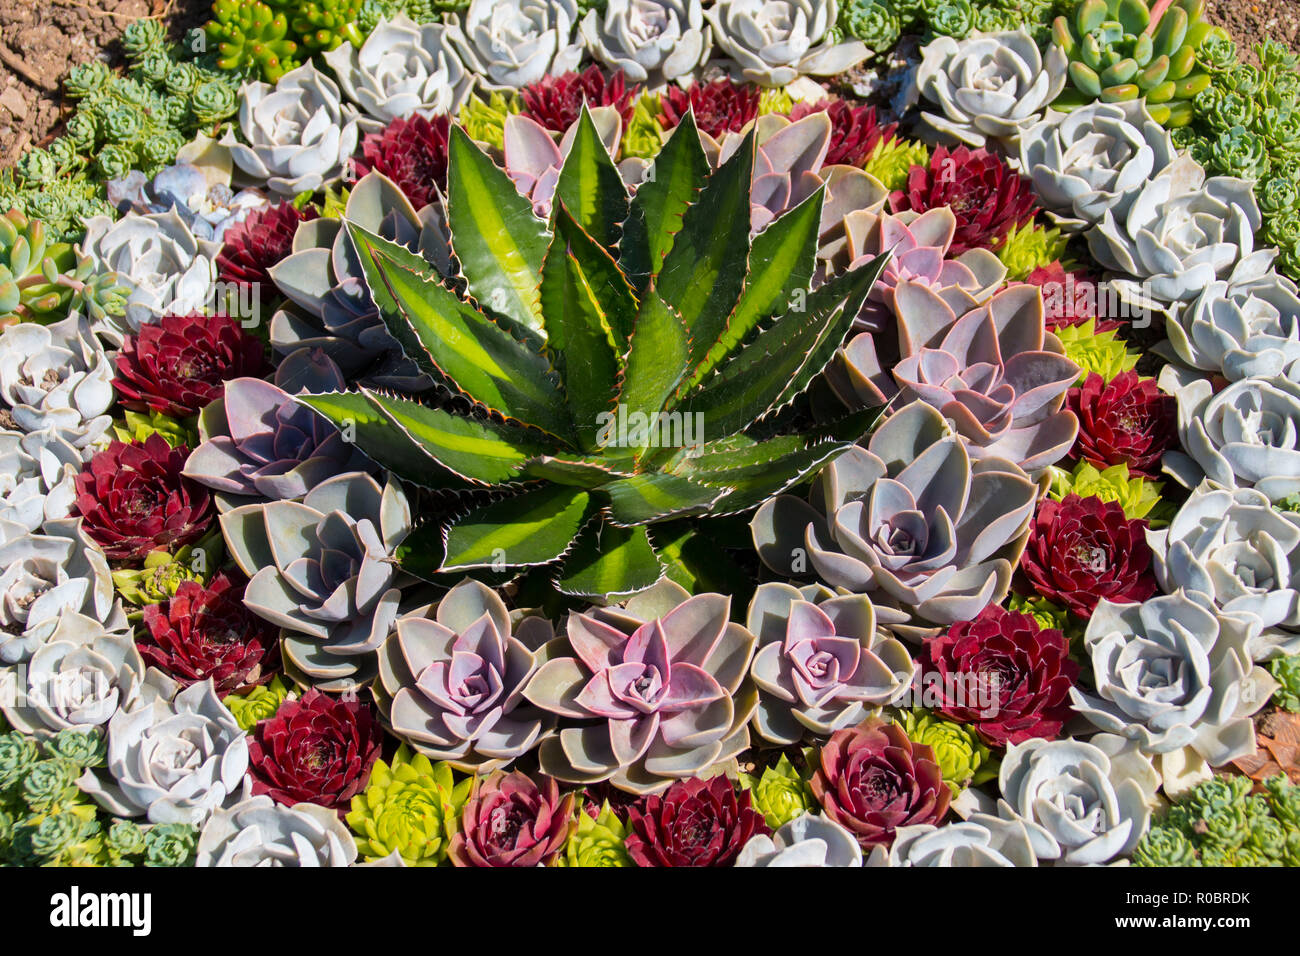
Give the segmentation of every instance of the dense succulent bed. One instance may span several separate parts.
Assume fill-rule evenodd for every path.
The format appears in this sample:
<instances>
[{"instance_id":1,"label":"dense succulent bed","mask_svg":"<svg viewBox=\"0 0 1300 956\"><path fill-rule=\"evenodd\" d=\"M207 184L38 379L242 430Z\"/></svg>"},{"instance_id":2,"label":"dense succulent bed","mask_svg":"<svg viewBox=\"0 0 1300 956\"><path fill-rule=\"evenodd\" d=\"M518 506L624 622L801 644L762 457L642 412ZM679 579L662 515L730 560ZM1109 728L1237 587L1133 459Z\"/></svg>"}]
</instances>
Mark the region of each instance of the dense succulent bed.
<instances>
[{"instance_id":1,"label":"dense succulent bed","mask_svg":"<svg viewBox=\"0 0 1300 956\"><path fill-rule=\"evenodd\" d=\"M217 0L207 29L174 44L152 19L127 29L128 74L91 62L66 79L78 106L53 144L24 154L0 188L0 452L0 858L5 864L594 866L1300 864L1300 339L1300 79L1296 56L1270 41L1250 68L1196 0L523 0Z\"/></svg>"}]
</instances>

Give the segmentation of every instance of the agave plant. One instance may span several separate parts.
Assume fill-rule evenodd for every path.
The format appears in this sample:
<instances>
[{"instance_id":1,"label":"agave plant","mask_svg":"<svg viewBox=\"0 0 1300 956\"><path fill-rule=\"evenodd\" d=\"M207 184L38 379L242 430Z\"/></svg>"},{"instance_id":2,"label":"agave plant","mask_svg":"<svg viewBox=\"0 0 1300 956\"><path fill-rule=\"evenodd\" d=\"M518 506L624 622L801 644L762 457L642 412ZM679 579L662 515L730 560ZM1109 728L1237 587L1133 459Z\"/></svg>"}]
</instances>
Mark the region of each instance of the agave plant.
<instances>
[{"instance_id":1,"label":"agave plant","mask_svg":"<svg viewBox=\"0 0 1300 956\"><path fill-rule=\"evenodd\" d=\"M461 272L445 281L423 258L349 221L343 222L381 318L407 357L457 399L441 406L363 387L355 392L298 396L301 401L353 433L362 451L406 481L438 490L495 492L442 528L430 521L410 537L402 552L415 570L523 569L560 561L557 584L563 593L602 598L645 590L667 570L646 526L704 512L723 515L745 512L809 475L863 434L873 417L871 411L797 434L747 434L754 422L792 403L828 363L885 261L883 256L811 290L824 190L820 189L754 238L750 234L750 190L755 151L752 135L712 173L692 117L680 124L656 160L653 176L631 199L586 109L558 178L550 223L535 217L532 204L461 128L452 128L449 152L448 221Z\"/></svg>"}]
</instances>

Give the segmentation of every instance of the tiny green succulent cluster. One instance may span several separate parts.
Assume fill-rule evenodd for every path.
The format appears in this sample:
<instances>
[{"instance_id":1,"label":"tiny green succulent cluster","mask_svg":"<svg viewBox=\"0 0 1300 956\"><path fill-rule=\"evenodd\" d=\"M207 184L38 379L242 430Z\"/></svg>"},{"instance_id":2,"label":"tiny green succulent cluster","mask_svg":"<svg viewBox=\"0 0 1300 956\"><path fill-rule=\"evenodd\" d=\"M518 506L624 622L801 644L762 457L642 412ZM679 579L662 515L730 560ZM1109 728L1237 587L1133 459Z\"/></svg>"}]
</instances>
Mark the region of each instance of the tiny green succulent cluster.
<instances>
[{"instance_id":1,"label":"tiny green succulent cluster","mask_svg":"<svg viewBox=\"0 0 1300 956\"><path fill-rule=\"evenodd\" d=\"M1272 701L1277 707L1292 713L1300 712L1300 654L1276 658L1268 663L1268 669L1281 686L1275 691Z\"/></svg>"},{"instance_id":2,"label":"tiny green succulent cluster","mask_svg":"<svg viewBox=\"0 0 1300 956\"><path fill-rule=\"evenodd\" d=\"M961 39L974 31L993 32L1025 28L1041 43L1048 42L1055 0L847 0L841 4L836 28L840 37L860 40L878 54L888 53L903 35L917 35L925 37L946 36Z\"/></svg>"},{"instance_id":3,"label":"tiny green succulent cluster","mask_svg":"<svg viewBox=\"0 0 1300 956\"><path fill-rule=\"evenodd\" d=\"M1149 527L1156 528L1166 526L1174 511L1173 505L1161 498L1162 483L1130 475L1128 465L1122 462L1101 470L1085 460L1079 460L1069 472L1055 466L1049 468L1050 481L1048 495L1059 502L1072 493L1084 497L1095 497L1119 503L1128 519L1147 519Z\"/></svg>"},{"instance_id":4,"label":"tiny green succulent cluster","mask_svg":"<svg viewBox=\"0 0 1300 956\"><path fill-rule=\"evenodd\" d=\"M1060 327L1055 333L1063 345L1066 356L1080 367L1080 383L1091 373L1099 374L1104 380L1109 381L1122 373L1135 368L1140 357L1137 353L1129 351L1124 340L1118 336L1118 330L1096 331L1096 320L1089 319L1076 325Z\"/></svg>"},{"instance_id":5,"label":"tiny green succulent cluster","mask_svg":"<svg viewBox=\"0 0 1300 956\"><path fill-rule=\"evenodd\" d=\"M787 755L782 753L774 765L764 767L761 773L752 775L743 773L739 774L740 784L751 793L752 806L764 815L767 825L775 830L816 806L816 800L809 785L808 778L797 769ZM809 762L805 753L805 766Z\"/></svg>"},{"instance_id":6,"label":"tiny green succulent cluster","mask_svg":"<svg viewBox=\"0 0 1300 956\"><path fill-rule=\"evenodd\" d=\"M148 826L104 816L75 783L86 769L103 765L105 757L104 743L99 733L65 729L43 743L15 731L0 735L0 865L41 866L184 866L191 865L198 834L195 827L175 824Z\"/></svg>"},{"instance_id":7,"label":"tiny green succulent cluster","mask_svg":"<svg viewBox=\"0 0 1300 956\"><path fill-rule=\"evenodd\" d=\"M1149 831L1134 850L1132 864L1139 866L1300 866L1300 788L1290 783L1284 774L1265 780L1263 793L1251 795L1252 781L1247 777L1216 778L1198 785L1182 798Z\"/></svg>"},{"instance_id":8,"label":"tiny green succulent cluster","mask_svg":"<svg viewBox=\"0 0 1300 956\"><path fill-rule=\"evenodd\" d=\"M250 733L258 723L272 718L289 695L289 690L280 676L276 675L267 684L256 686L241 694L231 694L223 699L223 703L235 718L241 729Z\"/></svg>"},{"instance_id":9,"label":"tiny green succulent cluster","mask_svg":"<svg viewBox=\"0 0 1300 956\"><path fill-rule=\"evenodd\" d=\"M426 23L440 20L447 14L463 11L468 5L468 0L363 0L357 16L357 27L363 35L369 35L381 21L403 14L417 23Z\"/></svg>"},{"instance_id":10,"label":"tiny green succulent cluster","mask_svg":"<svg viewBox=\"0 0 1300 956\"><path fill-rule=\"evenodd\" d=\"M974 731L957 723L944 720L926 710L903 710L899 720L909 738L914 742L931 748L940 767L944 781L952 792L954 797L970 786L977 786L997 777L999 762Z\"/></svg>"},{"instance_id":11,"label":"tiny green succulent cluster","mask_svg":"<svg viewBox=\"0 0 1300 956\"><path fill-rule=\"evenodd\" d=\"M1058 16L1052 26L1053 41L1069 56L1069 85L1055 106L1066 109L1096 101L1121 102L1144 98L1152 118L1166 127L1182 127L1193 121L1192 99L1211 85L1211 76L1198 64L1197 52L1211 35L1220 44L1227 34L1203 19L1207 0L1177 0L1155 13L1143 0L1081 0L1071 13Z\"/></svg>"},{"instance_id":12,"label":"tiny green succulent cluster","mask_svg":"<svg viewBox=\"0 0 1300 956\"><path fill-rule=\"evenodd\" d=\"M597 816L593 817L580 807L577 811L577 825L566 842L563 854L557 858L556 865L563 867L631 867L635 865L627 851L625 843L629 831L607 802L602 805Z\"/></svg>"},{"instance_id":13,"label":"tiny green succulent cluster","mask_svg":"<svg viewBox=\"0 0 1300 956\"><path fill-rule=\"evenodd\" d=\"M1210 85L1193 99L1194 119L1190 126L1176 132L1175 145L1188 149L1210 174L1236 176L1254 180L1256 197L1263 215L1262 240L1279 248L1279 268L1293 277L1300 276L1300 58L1274 39L1255 46L1259 67L1238 62L1235 44L1227 38L1203 45L1198 58L1211 79Z\"/></svg>"},{"instance_id":14,"label":"tiny green succulent cluster","mask_svg":"<svg viewBox=\"0 0 1300 956\"><path fill-rule=\"evenodd\" d=\"M402 12L420 21L435 19L447 5L438 0L230 0L214 0L211 18L204 28L209 43L215 45L218 65L224 70L273 83L316 53L334 49L346 41L360 47L366 35L382 19Z\"/></svg>"}]
</instances>

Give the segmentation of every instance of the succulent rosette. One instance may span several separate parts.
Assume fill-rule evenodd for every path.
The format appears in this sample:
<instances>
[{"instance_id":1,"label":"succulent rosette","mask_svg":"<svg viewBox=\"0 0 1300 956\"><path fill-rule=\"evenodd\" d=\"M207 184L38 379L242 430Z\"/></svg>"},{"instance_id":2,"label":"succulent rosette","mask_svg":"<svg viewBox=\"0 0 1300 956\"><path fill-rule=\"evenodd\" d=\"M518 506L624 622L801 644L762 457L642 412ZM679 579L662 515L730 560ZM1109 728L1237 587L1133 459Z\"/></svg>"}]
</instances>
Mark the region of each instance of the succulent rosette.
<instances>
[{"instance_id":1,"label":"succulent rosette","mask_svg":"<svg viewBox=\"0 0 1300 956\"><path fill-rule=\"evenodd\" d=\"M291 253L294 236L300 224L318 218L318 213L310 207L300 210L290 202L284 201L251 212L246 218L226 231L223 246L216 260L219 281L252 289L262 304L268 304L276 297L277 291L269 270Z\"/></svg>"},{"instance_id":2,"label":"succulent rosette","mask_svg":"<svg viewBox=\"0 0 1300 956\"><path fill-rule=\"evenodd\" d=\"M300 502L286 500L238 506L220 515L220 522L229 552L249 580L244 596L245 605L258 616L284 629L281 644L285 662L325 689L341 689L374 676L374 653L382 644L399 612L400 594L392 553L411 528L411 509L400 487L391 480L381 487L369 474L352 472L336 475L313 487Z\"/></svg>"},{"instance_id":3,"label":"succulent rosette","mask_svg":"<svg viewBox=\"0 0 1300 956\"><path fill-rule=\"evenodd\" d=\"M0 431L0 522L11 522L33 532L39 530L43 524L66 518L72 510L76 497L76 476L83 462L82 453L53 428L24 434L19 432Z\"/></svg>"},{"instance_id":4,"label":"succulent rosette","mask_svg":"<svg viewBox=\"0 0 1300 956\"><path fill-rule=\"evenodd\" d=\"M266 794L278 803L291 806L301 803L315 804L344 814L354 796L365 788L371 768L380 755L383 734L370 706L357 701L336 699L312 687L299 699L284 702L273 717L258 724L249 740L249 771L254 795Z\"/></svg>"},{"instance_id":5,"label":"succulent rosette","mask_svg":"<svg viewBox=\"0 0 1300 956\"><path fill-rule=\"evenodd\" d=\"M391 121L382 131L366 135L361 144L362 157L354 160L359 176L376 170L397 185L417 210L439 201L439 191L446 188L448 154L449 119L442 115L429 118L417 113L408 118Z\"/></svg>"},{"instance_id":6,"label":"succulent rosette","mask_svg":"<svg viewBox=\"0 0 1300 956\"><path fill-rule=\"evenodd\" d=\"M268 371L261 341L246 332L230 316L183 315L167 314L155 323L143 326L138 333L127 337L116 359L114 386L124 407L139 411L149 410L179 418L191 417L221 395L226 380L249 375L258 376Z\"/></svg>"},{"instance_id":7,"label":"succulent rosette","mask_svg":"<svg viewBox=\"0 0 1300 956\"><path fill-rule=\"evenodd\" d=\"M278 657L277 633L248 611L243 604L243 591L225 572L218 572L207 586L194 581L183 581L167 603L147 606L142 611L142 627L138 639L138 648L144 660L184 686L212 678L218 693L223 695L270 680Z\"/></svg>"},{"instance_id":8,"label":"succulent rosette","mask_svg":"<svg viewBox=\"0 0 1300 956\"><path fill-rule=\"evenodd\" d=\"M1126 465L1130 473L1140 477L1153 478L1159 476L1162 455L1177 442L1177 412L1175 399L1161 392L1154 380L1140 377L1136 371L1129 370L1107 381L1095 373L1090 373L1079 386L1070 390L1067 397L1067 406L1079 420L1079 433L1070 457L1086 460L1101 469L1120 464Z\"/></svg>"},{"instance_id":9,"label":"succulent rosette","mask_svg":"<svg viewBox=\"0 0 1300 956\"><path fill-rule=\"evenodd\" d=\"M925 641L921 662L920 686L927 691L932 685L940 698L933 708L942 715L972 727L989 745L1002 747L1036 737L1051 739L1059 735L1070 714L1070 695L1079 675L1079 666L1069 658L1069 644L1059 629L1041 628L1032 616L991 606L972 621L954 624L947 632Z\"/></svg>"},{"instance_id":10,"label":"succulent rosette","mask_svg":"<svg viewBox=\"0 0 1300 956\"><path fill-rule=\"evenodd\" d=\"M752 837L769 833L762 814L751 807L749 790L738 791L724 774L706 780L697 778L675 782L665 793L647 796L629 809L627 822L629 833L625 841L628 853L639 867L731 867Z\"/></svg>"},{"instance_id":11,"label":"succulent rosette","mask_svg":"<svg viewBox=\"0 0 1300 956\"><path fill-rule=\"evenodd\" d=\"M631 82L644 82L654 86L688 76L709 57L712 46L712 27L705 23L701 0L610 0L602 8L589 8L577 26L589 54L612 70L620 70Z\"/></svg>"},{"instance_id":12,"label":"succulent rosette","mask_svg":"<svg viewBox=\"0 0 1300 956\"><path fill-rule=\"evenodd\" d=\"M195 865L199 867L345 867L353 864L358 856L356 843L335 812L306 802L290 807L277 804L265 795L251 797L227 808L217 810L204 825L199 835Z\"/></svg>"},{"instance_id":13,"label":"succulent rosette","mask_svg":"<svg viewBox=\"0 0 1300 956\"><path fill-rule=\"evenodd\" d=\"M375 690L389 727L416 750L467 772L484 773L498 768L536 747L554 727L554 717L530 704L522 693L538 667L533 650L555 637L549 621L540 617L526 617L514 625L506 605L494 591L478 581L466 578L454 586L435 606L400 617L379 655L379 684Z\"/></svg>"},{"instance_id":14,"label":"succulent rosette","mask_svg":"<svg viewBox=\"0 0 1300 956\"><path fill-rule=\"evenodd\" d=\"M1022 131L1036 121L1065 87L1067 58L1058 47L1049 47L1045 56L1028 32L1020 30L988 34L975 34L963 40L940 35L924 47L915 79L922 95L940 108L938 112L922 111L922 119L936 134L981 148L990 139L1013 147Z\"/></svg>"},{"instance_id":15,"label":"succulent rosette","mask_svg":"<svg viewBox=\"0 0 1300 956\"><path fill-rule=\"evenodd\" d=\"M467 867L530 867L551 865L559 855L576 824L574 817L575 794L561 795L556 781L548 776L535 781L523 773L498 771L484 778L477 777L462 812L459 829L451 837L449 857L453 865Z\"/></svg>"},{"instance_id":16,"label":"succulent rosette","mask_svg":"<svg viewBox=\"0 0 1300 956\"><path fill-rule=\"evenodd\" d=\"M783 575L813 572L828 586L871 595L874 604L903 610L921 620L910 623L922 628L968 620L1006 595L1012 570L1022 551L1037 492L1035 483L1014 463L994 457L972 460L965 444L938 411L922 402L913 402L892 415L874 431L866 447L849 448L821 472L808 503L786 494L761 505L750 526L761 560Z\"/></svg>"},{"instance_id":17,"label":"succulent rosette","mask_svg":"<svg viewBox=\"0 0 1300 956\"><path fill-rule=\"evenodd\" d=\"M871 708L890 703L908 689L916 668L906 648L894 638L878 636L874 608L866 594L833 595L812 585L801 590L781 583L760 584L748 610L747 626L759 642L750 673L761 694L754 718L755 730L767 741L779 744L794 744L810 734L825 735L862 721Z\"/></svg>"},{"instance_id":18,"label":"succulent rosette","mask_svg":"<svg viewBox=\"0 0 1300 956\"><path fill-rule=\"evenodd\" d=\"M584 70L546 76L519 89L519 112L553 133L563 135L580 117L584 105L593 110L602 107L613 107L625 129L631 123L636 110L636 101L642 88L634 82L630 85L627 75L621 70L607 74L599 65L593 64Z\"/></svg>"},{"instance_id":19,"label":"succulent rosette","mask_svg":"<svg viewBox=\"0 0 1300 956\"><path fill-rule=\"evenodd\" d=\"M837 0L718 0L703 13L712 28L714 41L719 51L734 63L745 80L771 87L787 86L802 75L829 76L849 70L870 56L870 50L859 40L836 42L834 31L839 11Z\"/></svg>"},{"instance_id":20,"label":"succulent rosette","mask_svg":"<svg viewBox=\"0 0 1300 956\"><path fill-rule=\"evenodd\" d=\"M55 324L19 323L0 331L0 426L29 433L53 428L79 449L99 440L112 422L107 412L113 403L112 364L85 319L75 314Z\"/></svg>"},{"instance_id":21,"label":"succulent rosette","mask_svg":"<svg viewBox=\"0 0 1300 956\"><path fill-rule=\"evenodd\" d=\"M344 818L357 837L359 854L368 862L377 862L396 855L408 866L435 866L446 860L452 835L457 830L459 814L472 785L471 777L456 783L450 766L443 762L434 765L422 754L414 754L402 744L389 764L380 759L374 762L365 791L353 797L351 809Z\"/></svg>"},{"instance_id":22,"label":"succulent rosette","mask_svg":"<svg viewBox=\"0 0 1300 956\"><path fill-rule=\"evenodd\" d=\"M1300 302L1295 283L1271 269L1256 280L1232 283L1217 280L1208 284L1192 301L1175 310L1165 327L1170 346L1178 360L1193 368L1210 373L1221 373L1230 381L1252 378L1279 378L1300 358Z\"/></svg>"},{"instance_id":23,"label":"succulent rosette","mask_svg":"<svg viewBox=\"0 0 1300 956\"><path fill-rule=\"evenodd\" d=\"M865 850L878 846L890 846L899 827L921 824L939 824L947 813L952 796L929 746L913 744L899 725L872 718L857 727L836 731L820 750L811 783L812 790L828 818L851 831Z\"/></svg>"},{"instance_id":24,"label":"succulent rosette","mask_svg":"<svg viewBox=\"0 0 1300 956\"><path fill-rule=\"evenodd\" d=\"M814 112L826 112L831 122L832 136L825 160L827 165L846 165L862 167L882 144L887 145L896 138L898 124L882 122L874 105L861 104L855 105L848 101L837 97L825 97L812 102L796 102L789 113L789 118L795 122Z\"/></svg>"},{"instance_id":25,"label":"succulent rosette","mask_svg":"<svg viewBox=\"0 0 1300 956\"><path fill-rule=\"evenodd\" d=\"M458 53L462 61L487 89L517 89L550 74L559 74L575 69L581 61L583 48L574 36L580 10L575 0L471 0L466 11L455 21L462 29L448 35L447 40Z\"/></svg>"},{"instance_id":26,"label":"succulent rosette","mask_svg":"<svg viewBox=\"0 0 1300 956\"><path fill-rule=\"evenodd\" d=\"M1005 820L991 814L975 813L963 820L937 827L927 823L897 828L895 840L886 854L881 847L874 850L868 860L867 866L916 867L1036 867L1037 862L1032 842L1024 823L1018 820Z\"/></svg>"},{"instance_id":27,"label":"succulent rosette","mask_svg":"<svg viewBox=\"0 0 1300 956\"><path fill-rule=\"evenodd\" d=\"M748 84L738 84L724 77L707 83L695 83L686 88L669 84L662 93L661 110L658 120L665 130L673 130L688 112L693 112L697 128L716 140L728 131L738 132L758 116L761 94L759 87Z\"/></svg>"},{"instance_id":28,"label":"succulent rosette","mask_svg":"<svg viewBox=\"0 0 1300 956\"><path fill-rule=\"evenodd\" d=\"M542 771L567 782L584 783L608 780L621 789L643 794L666 789L676 779L698 774L742 751L749 743L747 724L758 702L747 675L757 640L746 628L729 621L730 597L719 594L688 595L680 586L666 580L630 598L625 605L569 614L564 635L537 650L538 669L523 692L534 705L561 718L559 734L544 740L538 753Z\"/></svg>"},{"instance_id":29,"label":"succulent rosette","mask_svg":"<svg viewBox=\"0 0 1300 956\"><path fill-rule=\"evenodd\" d=\"M208 491L183 476L182 471L189 450L183 446L173 449L161 435L155 433L143 442L114 442L91 458L77 479L77 512L82 516L84 532L102 548L111 560L140 561L153 549L167 549L193 543L206 531L212 520L212 503Z\"/></svg>"},{"instance_id":30,"label":"succulent rosette","mask_svg":"<svg viewBox=\"0 0 1300 956\"><path fill-rule=\"evenodd\" d=\"M561 168L578 134L578 123L569 126L558 142L548 129L538 122L522 114L514 114L506 118L503 132L505 169L518 190L532 202L534 213L540 218L549 218ZM590 110L589 115L597 130L602 144L611 155L616 154L622 133L622 121L615 106L601 106ZM640 162L633 159L632 164L640 166Z\"/></svg>"},{"instance_id":31,"label":"succulent rosette","mask_svg":"<svg viewBox=\"0 0 1300 956\"><path fill-rule=\"evenodd\" d=\"M785 824L771 835L756 834L745 844L734 865L738 867L780 868L861 867L863 858L862 850L853 834L827 817L804 813Z\"/></svg>"}]
</instances>

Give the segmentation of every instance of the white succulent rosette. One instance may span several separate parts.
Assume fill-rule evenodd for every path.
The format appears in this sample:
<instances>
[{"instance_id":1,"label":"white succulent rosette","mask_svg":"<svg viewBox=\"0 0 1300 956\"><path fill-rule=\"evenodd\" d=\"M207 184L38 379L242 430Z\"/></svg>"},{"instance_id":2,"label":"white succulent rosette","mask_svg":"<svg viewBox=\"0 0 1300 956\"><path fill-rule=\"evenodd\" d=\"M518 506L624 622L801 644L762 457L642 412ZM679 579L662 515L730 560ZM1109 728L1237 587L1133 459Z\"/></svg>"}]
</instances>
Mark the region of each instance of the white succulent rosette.
<instances>
[{"instance_id":1,"label":"white succulent rosette","mask_svg":"<svg viewBox=\"0 0 1300 956\"><path fill-rule=\"evenodd\" d=\"M621 70L630 82L643 83L656 87L668 82L688 78L696 68L707 60L712 48L712 27L705 22L701 0L608 0L604 10L590 9L580 22L579 30L588 52L611 70Z\"/></svg>"},{"instance_id":2,"label":"white succulent rosette","mask_svg":"<svg viewBox=\"0 0 1300 956\"><path fill-rule=\"evenodd\" d=\"M1250 659L1250 642L1260 627L1258 618L1218 614L1210 595L1180 589L1139 604L1101 601L1089 621L1083 639L1092 664L1094 694L1077 687L1070 689L1074 710L1100 730L1132 739L1144 753L1153 757L1158 771L1165 755L1177 754L1172 763L1181 778L1193 767L1217 767L1255 752L1255 731L1251 716L1262 707L1278 684Z\"/></svg>"},{"instance_id":3,"label":"white succulent rosette","mask_svg":"<svg viewBox=\"0 0 1300 956\"><path fill-rule=\"evenodd\" d=\"M359 49L347 42L321 55L336 76L344 96L365 114L357 120L363 133L378 131L391 121L418 113L426 117L441 114L455 114L472 92L475 77L467 69L448 39L449 33L459 33L458 27L437 22L418 24L402 13L378 24Z\"/></svg>"},{"instance_id":4,"label":"white succulent rosette","mask_svg":"<svg viewBox=\"0 0 1300 956\"><path fill-rule=\"evenodd\" d=\"M1160 587L1168 594L1180 589L1206 594L1224 615L1257 619L1258 631L1252 629L1247 651L1254 661L1300 652L1300 516L1274 509L1265 495L1256 489L1225 489L1204 481L1195 489L1165 529L1147 531L1147 540L1153 554L1153 570Z\"/></svg>"},{"instance_id":5,"label":"white succulent rosette","mask_svg":"<svg viewBox=\"0 0 1300 956\"><path fill-rule=\"evenodd\" d=\"M1300 300L1295 283L1271 269L1262 276L1248 281L1232 282L1217 280L1208 284L1194 299L1174 310L1164 327L1174 359L1203 372L1220 373L1230 381L1252 378L1274 378L1286 375L1300 357Z\"/></svg>"},{"instance_id":6,"label":"white succulent rosette","mask_svg":"<svg viewBox=\"0 0 1300 956\"><path fill-rule=\"evenodd\" d=\"M75 479L83 463L82 452L65 439L56 429L50 428L25 434L18 432L0 432L0 521L12 521L31 531L37 531L47 521L63 519L68 516L76 500Z\"/></svg>"},{"instance_id":7,"label":"white succulent rosette","mask_svg":"<svg viewBox=\"0 0 1300 956\"><path fill-rule=\"evenodd\" d=\"M719 0L703 12L712 29L714 41L720 51L732 60L741 76L747 81L770 87L788 86L805 76L830 76L847 71L867 58L871 52L862 41L835 42L831 34L838 18L839 4L834 0Z\"/></svg>"},{"instance_id":8,"label":"white succulent rosette","mask_svg":"<svg viewBox=\"0 0 1300 956\"><path fill-rule=\"evenodd\" d=\"M1004 819L987 813L972 813L967 819L938 826L927 824L900 827L895 832L895 839L889 848L875 847L868 858L867 867L1037 867L1037 860L1029 834L1024 823L1018 819Z\"/></svg>"},{"instance_id":9,"label":"white succulent rosette","mask_svg":"<svg viewBox=\"0 0 1300 956\"><path fill-rule=\"evenodd\" d=\"M145 706L158 699L172 696L177 684L157 670L146 667L130 633L107 631L95 621L76 615L66 615L51 637L34 652L27 664L4 667L1 682L9 682L20 692L13 698L0 694L0 709L14 729L46 740L64 729L87 731L104 727L121 709Z\"/></svg>"},{"instance_id":10,"label":"white succulent rosette","mask_svg":"<svg viewBox=\"0 0 1300 956\"><path fill-rule=\"evenodd\" d=\"M1149 116L1142 100L1119 103L1095 102L1065 114L1049 109L1042 119L1020 133L1018 158L1021 172L1032 180L1036 193L1054 224L1072 231L1086 228L1102 220L1108 210L1117 221L1126 215L1137 193L1153 176L1172 164L1176 154L1170 133Z\"/></svg>"},{"instance_id":11,"label":"white succulent rosette","mask_svg":"<svg viewBox=\"0 0 1300 956\"><path fill-rule=\"evenodd\" d=\"M479 75L479 82L488 90L514 90L537 81L548 75L559 75L577 68L582 58L583 46L574 36L579 10L575 0L472 0L464 14L451 16L448 21L462 28L447 37L467 67Z\"/></svg>"},{"instance_id":12,"label":"white succulent rosette","mask_svg":"<svg viewBox=\"0 0 1300 956\"><path fill-rule=\"evenodd\" d=\"M1131 852L1148 828L1151 814L1150 800L1159 779L1149 761L1134 757L1132 751L1121 750L1122 759L1116 759L1094 741L1086 742L1075 739L1047 740L1035 737L1019 745L1010 745L1000 768L998 817L1023 823L1037 859L1068 865L1101 865L1115 862Z\"/></svg>"},{"instance_id":13,"label":"white succulent rosette","mask_svg":"<svg viewBox=\"0 0 1300 956\"><path fill-rule=\"evenodd\" d=\"M49 326L31 322L17 323L0 332L0 418L5 428L29 433L53 429L78 449L100 440L112 422L108 412L114 401L112 363L84 317L74 314Z\"/></svg>"},{"instance_id":14,"label":"white succulent rosette","mask_svg":"<svg viewBox=\"0 0 1300 956\"><path fill-rule=\"evenodd\" d=\"M356 150L359 134L356 112L352 105L343 103L338 85L310 62L282 76L274 87L262 82L247 83L240 87L239 138L232 127L220 142L230 148L235 165L249 178L285 198L316 191L344 177L349 159Z\"/></svg>"},{"instance_id":15,"label":"white succulent rosette","mask_svg":"<svg viewBox=\"0 0 1300 956\"><path fill-rule=\"evenodd\" d=\"M783 868L861 867L863 863L862 850L855 837L839 824L825 816L805 813L786 823L770 836L763 834L754 836L745 844L735 862L736 867Z\"/></svg>"},{"instance_id":16,"label":"white succulent rosette","mask_svg":"<svg viewBox=\"0 0 1300 956\"><path fill-rule=\"evenodd\" d=\"M924 47L916 79L921 96L939 107L939 112L922 111L922 120L937 136L981 148L990 140L1013 148L1021 132L1036 122L1061 92L1067 80L1068 59L1059 46L1050 45L1045 56L1029 32L1018 30L993 33L974 32L963 41L941 35Z\"/></svg>"},{"instance_id":17,"label":"white succulent rosette","mask_svg":"<svg viewBox=\"0 0 1300 956\"><path fill-rule=\"evenodd\" d=\"M268 795L252 796L229 807L216 810L204 825L199 835L195 865L199 867L347 867L358 858L355 840L335 811L308 803L299 803L291 807L275 803Z\"/></svg>"},{"instance_id":18,"label":"white succulent rosette","mask_svg":"<svg viewBox=\"0 0 1300 956\"><path fill-rule=\"evenodd\" d=\"M92 257L100 273L117 272L120 284L129 288L124 316L107 316L94 330L115 346L120 346L126 336L138 332L141 326L155 321L164 314L187 314L205 311L213 295L217 272L215 261L221 250L221 242L197 238L180 214L171 208L166 212L143 214L129 213L116 222L106 216L97 216L87 222L81 251Z\"/></svg>"},{"instance_id":19,"label":"white succulent rosette","mask_svg":"<svg viewBox=\"0 0 1300 956\"><path fill-rule=\"evenodd\" d=\"M1244 378L1215 391L1213 382L1173 365L1166 365L1158 378L1162 389L1176 398L1178 431L1183 451L1170 451L1165 458L1165 470L1186 487L1194 487L1203 477L1225 488L1253 487L1275 502L1300 492L1300 384L1287 378Z\"/></svg>"},{"instance_id":20,"label":"white succulent rosette","mask_svg":"<svg viewBox=\"0 0 1300 956\"><path fill-rule=\"evenodd\" d=\"M77 783L109 813L125 817L146 817L150 823L179 823L201 826L214 812L249 795L245 781L249 760L247 737L217 695L211 678L182 690L169 700L159 699L131 710L120 710L108 721L106 770L88 770Z\"/></svg>"},{"instance_id":21,"label":"white succulent rosette","mask_svg":"<svg viewBox=\"0 0 1300 956\"><path fill-rule=\"evenodd\" d=\"M0 664L15 664L26 660L58 632L107 630L115 633L127 630L127 619L115 594L108 564L102 550L83 533L79 517L47 522L41 533L23 533L23 526L0 522Z\"/></svg>"}]
</instances>

